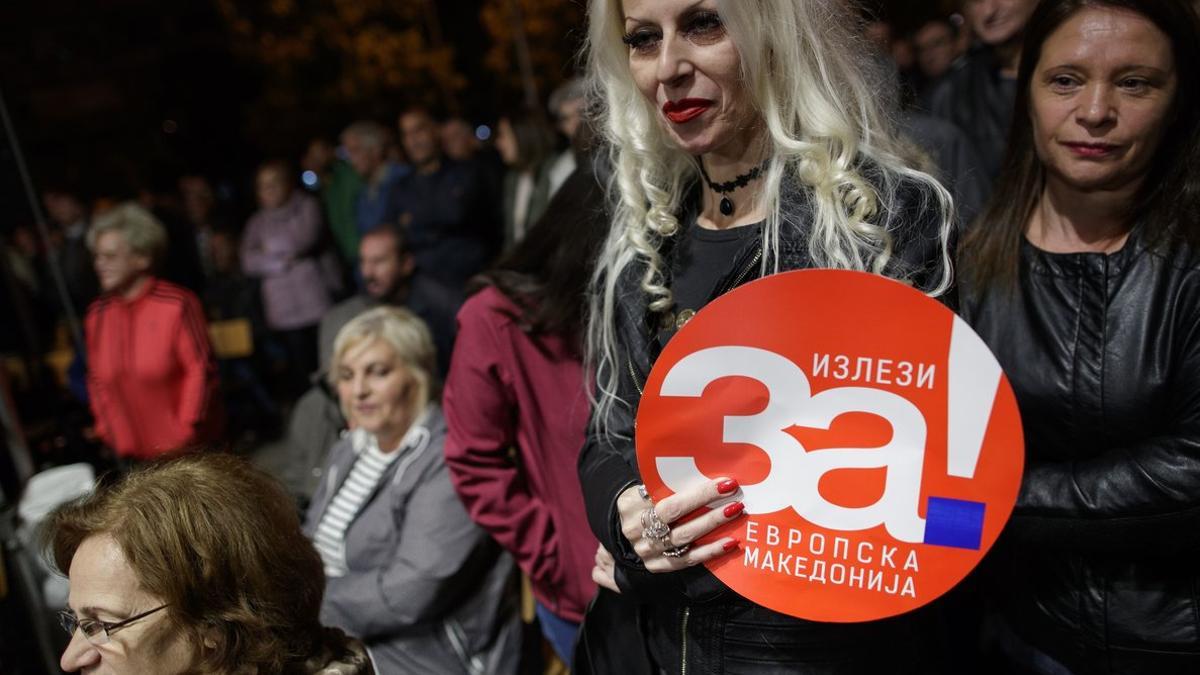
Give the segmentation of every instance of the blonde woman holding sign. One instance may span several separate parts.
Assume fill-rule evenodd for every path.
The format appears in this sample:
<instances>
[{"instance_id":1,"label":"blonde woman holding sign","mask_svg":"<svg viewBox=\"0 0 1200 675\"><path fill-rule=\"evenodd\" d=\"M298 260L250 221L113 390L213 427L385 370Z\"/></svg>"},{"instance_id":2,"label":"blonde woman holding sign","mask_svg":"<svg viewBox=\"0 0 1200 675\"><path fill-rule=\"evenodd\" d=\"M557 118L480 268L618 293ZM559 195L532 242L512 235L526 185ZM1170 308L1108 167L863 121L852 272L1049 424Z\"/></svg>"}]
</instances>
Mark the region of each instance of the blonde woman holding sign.
<instances>
[{"instance_id":1,"label":"blonde woman holding sign","mask_svg":"<svg viewBox=\"0 0 1200 675\"><path fill-rule=\"evenodd\" d=\"M842 0L591 0L588 67L600 103L599 124L611 147L614 225L599 263L592 299L588 352L597 377L597 398L592 427L580 459L580 475L592 527L614 564L602 553L595 574L599 582L634 599L646 653L661 672L809 673L937 670L924 647L921 615L865 624L819 624L781 615L733 594L699 565L738 552L740 542L728 537L693 547L698 538L743 514L739 500L684 524L676 521L705 504L738 495L737 476L721 476L653 503L642 487L632 437L642 385L665 341L707 302L746 281L780 271L824 267L873 272L909 282L935 296L950 286L947 242L953 221L948 194L929 176L912 168L904 145L894 137L883 93L893 86L855 30L854 21Z\"/></svg>"}]
</instances>

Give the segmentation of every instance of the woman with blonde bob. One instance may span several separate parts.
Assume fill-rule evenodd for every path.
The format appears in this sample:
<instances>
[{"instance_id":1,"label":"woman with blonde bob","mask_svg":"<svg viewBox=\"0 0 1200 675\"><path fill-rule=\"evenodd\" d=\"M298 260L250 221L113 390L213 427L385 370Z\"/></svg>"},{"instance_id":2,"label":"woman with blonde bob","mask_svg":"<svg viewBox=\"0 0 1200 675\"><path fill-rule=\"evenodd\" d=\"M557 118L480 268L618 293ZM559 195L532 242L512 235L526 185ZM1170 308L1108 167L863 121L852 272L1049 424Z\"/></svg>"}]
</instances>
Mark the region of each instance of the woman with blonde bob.
<instances>
[{"instance_id":1,"label":"woman with blonde bob","mask_svg":"<svg viewBox=\"0 0 1200 675\"><path fill-rule=\"evenodd\" d=\"M736 596L699 565L724 555L738 555L739 541L728 537L702 545L691 544L715 528L743 516L740 501L682 524L677 519L738 490L737 476L724 476L652 503L642 492L632 437L641 386L667 339L708 301L739 284L767 274L805 268L835 268L871 272L908 282L936 297L950 287L948 244L953 219L949 195L933 178L916 169L883 104L894 84L860 34L844 0L591 0L588 63L600 127L611 149L613 225L593 283L588 355L598 378L595 411L579 467L591 526L603 546L594 574L598 582L638 602L637 622L656 672L818 673L937 670L927 655L923 614L864 624L818 624L780 615Z\"/></svg>"},{"instance_id":2,"label":"woman with blonde bob","mask_svg":"<svg viewBox=\"0 0 1200 675\"><path fill-rule=\"evenodd\" d=\"M50 550L57 567L70 577L69 607L60 616L71 639L60 662L66 672L174 675L184 673L366 675L374 673L363 646L337 630L323 628L318 618L324 581L319 556L302 534L294 503L279 483L244 460L225 454L196 454L144 466L55 513L45 527Z\"/></svg>"},{"instance_id":3,"label":"woman with blonde bob","mask_svg":"<svg viewBox=\"0 0 1200 675\"><path fill-rule=\"evenodd\" d=\"M521 630L512 585L514 564L484 532L471 521L454 490L442 453L447 430L437 400L436 355L428 327L410 311L382 306L355 317L337 333L329 377L353 431L333 447L307 513L306 528L323 560L327 583L321 619L365 641L379 673L505 674L515 672Z\"/></svg>"}]
</instances>

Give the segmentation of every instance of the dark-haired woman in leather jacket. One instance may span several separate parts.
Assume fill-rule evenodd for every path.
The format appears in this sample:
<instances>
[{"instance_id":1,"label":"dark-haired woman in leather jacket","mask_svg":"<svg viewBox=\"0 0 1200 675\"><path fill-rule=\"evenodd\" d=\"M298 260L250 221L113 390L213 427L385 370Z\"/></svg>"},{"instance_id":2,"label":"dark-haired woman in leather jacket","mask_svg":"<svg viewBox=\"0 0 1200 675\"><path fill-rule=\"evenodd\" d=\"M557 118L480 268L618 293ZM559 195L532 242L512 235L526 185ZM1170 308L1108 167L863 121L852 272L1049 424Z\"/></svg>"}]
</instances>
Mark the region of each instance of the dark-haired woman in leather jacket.
<instances>
[{"instance_id":1,"label":"dark-haired woman in leather jacket","mask_svg":"<svg viewBox=\"0 0 1200 675\"><path fill-rule=\"evenodd\" d=\"M1194 85L1200 54L1194 10L1176 0L1097 1L1046 0L1030 20L1018 87L1017 116L1004 172L992 202L963 244L960 269L961 311L995 353L1013 386L1023 417L1027 456L1024 480L1013 518L994 555L987 584L997 610L997 645L1015 671L1041 673L1200 673L1200 258L1196 248L1200 185L1187 164L1200 158L1200 110Z\"/></svg>"}]
</instances>

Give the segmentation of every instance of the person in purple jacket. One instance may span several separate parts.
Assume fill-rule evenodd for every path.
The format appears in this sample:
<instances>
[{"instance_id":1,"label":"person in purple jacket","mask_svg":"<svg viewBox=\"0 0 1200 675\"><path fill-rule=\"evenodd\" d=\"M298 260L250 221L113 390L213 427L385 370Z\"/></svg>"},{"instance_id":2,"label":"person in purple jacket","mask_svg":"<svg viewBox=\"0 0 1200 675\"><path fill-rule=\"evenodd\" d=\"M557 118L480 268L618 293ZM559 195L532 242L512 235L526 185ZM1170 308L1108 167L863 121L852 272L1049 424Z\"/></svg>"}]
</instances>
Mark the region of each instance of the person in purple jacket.
<instances>
[{"instance_id":1,"label":"person in purple jacket","mask_svg":"<svg viewBox=\"0 0 1200 675\"><path fill-rule=\"evenodd\" d=\"M288 394L294 395L305 389L308 375L317 369L317 328L321 318L332 304L327 273L318 257L323 229L320 206L316 199L293 188L292 173L282 161L270 161L260 166L255 179L259 208L248 221L243 237L240 250L243 273L261 280L262 301L267 325L286 352Z\"/></svg>"},{"instance_id":2,"label":"person in purple jacket","mask_svg":"<svg viewBox=\"0 0 1200 675\"><path fill-rule=\"evenodd\" d=\"M458 314L458 333L442 401L449 431L444 449L452 481L471 518L511 553L530 581L542 634L569 666L579 624L597 588L590 577L598 544L588 527L576 466L590 410L582 362L582 331L586 289L593 261L607 232L602 191L593 173L582 168L570 176L526 238L491 270L473 280L476 291Z\"/></svg>"}]
</instances>

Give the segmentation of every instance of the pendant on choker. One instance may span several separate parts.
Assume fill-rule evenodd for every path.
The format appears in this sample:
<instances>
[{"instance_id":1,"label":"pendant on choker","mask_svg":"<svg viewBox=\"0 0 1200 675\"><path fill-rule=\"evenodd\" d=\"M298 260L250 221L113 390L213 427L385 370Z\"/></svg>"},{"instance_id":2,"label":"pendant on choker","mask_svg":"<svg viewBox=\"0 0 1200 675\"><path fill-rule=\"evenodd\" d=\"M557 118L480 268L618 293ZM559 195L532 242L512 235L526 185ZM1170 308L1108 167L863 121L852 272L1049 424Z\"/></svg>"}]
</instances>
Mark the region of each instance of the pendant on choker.
<instances>
[{"instance_id":1,"label":"pendant on choker","mask_svg":"<svg viewBox=\"0 0 1200 675\"><path fill-rule=\"evenodd\" d=\"M703 161L698 159L699 167L703 178L710 189L721 196L719 203L719 210L722 215L728 217L733 215L736 208L734 203L728 194L747 185L752 181L758 179L769 164L770 157L762 163L745 174L737 176L733 180L722 183L714 183L709 177L703 165Z\"/></svg>"}]
</instances>

